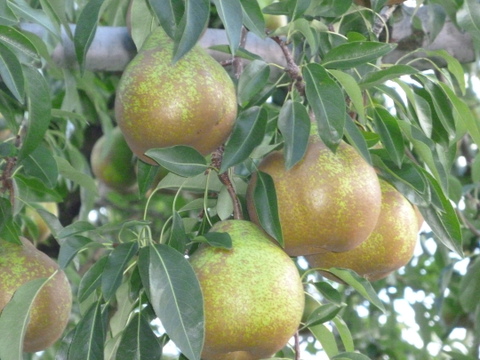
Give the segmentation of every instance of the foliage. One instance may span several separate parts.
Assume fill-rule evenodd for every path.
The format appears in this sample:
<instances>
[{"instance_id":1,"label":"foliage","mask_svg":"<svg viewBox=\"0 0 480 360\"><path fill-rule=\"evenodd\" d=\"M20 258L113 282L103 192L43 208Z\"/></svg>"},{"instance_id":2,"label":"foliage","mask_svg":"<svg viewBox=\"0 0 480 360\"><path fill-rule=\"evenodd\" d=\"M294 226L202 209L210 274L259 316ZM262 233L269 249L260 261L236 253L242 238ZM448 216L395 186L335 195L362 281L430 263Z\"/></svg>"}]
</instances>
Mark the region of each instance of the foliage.
<instances>
[{"instance_id":1,"label":"foliage","mask_svg":"<svg viewBox=\"0 0 480 360\"><path fill-rule=\"evenodd\" d=\"M191 331L203 323L198 283L184 254L195 250L200 242L229 247L225 241L205 234L214 223L232 216L236 205L231 194L233 188L244 210L246 185L258 163L270 151L284 147L288 168L302 159L310 129L310 116L323 141L334 151L341 138L349 142L389 181L419 208L426 221L414 260L389 278L371 284L352 273L333 269L348 285L333 284L306 267L302 258L296 259L307 290L318 304L299 332L303 359L310 354L336 359L408 359L453 358L477 359L480 342L480 308L477 295L480 282L479 243L480 126L475 67L460 63L443 49L423 53L431 69L417 67L422 61L405 57L392 64L381 60L401 45L392 41L390 26L396 18L410 13L415 35L428 33L432 42L448 20L470 34L478 51L480 16L476 0L445 0L417 1L429 10L427 23L416 16L417 9L399 7L386 28L383 20L385 0L371 1L372 9L356 5L350 0L284 0L268 6L263 13L289 15L288 25L266 35L261 9L255 0L210 1L206 0L168 1L132 0L129 32L138 49L153 27L160 24L175 41L175 62L197 43L207 26L224 28L229 43L216 47L217 53L238 59L224 64L236 81L239 111L237 124L223 152L207 159L186 147L151 150L150 156L171 172L155 186L158 168L138 161L137 192L124 194L109 190L92 177L89 157L94 141L114 127L113 103L120 72L91 71L87 54L99 27L125 27L128 1L0 0L0 128L10 131L0 145L0 237L15 243L28 221L24 210L33 207L52 229L53 238L40 248L55 258L67 272L75 293L74 309L66 336L46 352L29 355L31 359L134 359L177 358L199 359L203 335ZM281 240L271 179L260 174L261 217L272 235ZM261 40L273 39L286 57L282 64L268 64L260 47L257 52L244 49L242 25ZM52 55L64 41L72 41L77 63L64 66ZM58 217L38 208L39 202L57 202L61 208ZM449 322L441 316L449 298L455 299L455 314ZM0 341L2 360L18 360L18 354ZM288 346L277 357L295 358L294 349ZM0 328L6 327L8 313L0 315ZM27 297L17 309L30 307ZM32 293L33 284L18 295ZM446 66L439 66L432 59L441 59ZM29 32L31 23L41 30ZM239 58L249 59L242 68Z\"/></svg>"}]
</instances>

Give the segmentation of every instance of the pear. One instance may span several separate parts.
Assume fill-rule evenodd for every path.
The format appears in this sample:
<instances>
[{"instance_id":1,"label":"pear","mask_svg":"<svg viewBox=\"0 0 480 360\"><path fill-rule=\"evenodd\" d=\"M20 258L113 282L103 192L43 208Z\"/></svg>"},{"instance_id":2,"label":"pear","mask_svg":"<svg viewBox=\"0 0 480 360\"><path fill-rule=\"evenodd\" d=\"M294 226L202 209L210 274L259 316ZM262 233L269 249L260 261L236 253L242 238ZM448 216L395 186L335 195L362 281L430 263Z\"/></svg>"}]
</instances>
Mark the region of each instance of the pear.
<instances>
[{"instance_id":1,"label":"pear","mask_svg":"<svg viewBox=\"0 0 480 360\"><path fill-rule=\"evenodd\" d=\"M115 104L115 114L117 122L134 154L147 163L156 165L155 161L143 154L149 149L169 147L177 145L191 146L204 155L207 155L223 144L232 131L237 112L236 92L231 78L222 66L198 45L176 62L172 63L174 44L161 28L157 28L147 39L139 52L125 69L118 86Z\"/></svg>"},{"instance_id":2,"label":"pear","mask_svg":"<svg viewBox=\"0 0 480 360\"><path fill-rule=\"evenodd\" d=\"M353 270L370 281L380 280L408 263L413 255L418 236L418 219L416 211L410 202L397 190L384 180L380 178L380 183L382 191L382 203L380 215L375 229L368 239L357 247L349 251L338 253L331 252L306 256L307 261L312 268L327 268L334 267L347 268ZM333 280L337 280L326 273L324 274Z\"/></svg>"},{"instance_id":3,"label":"pear","mask_svg":"<svg viewBox=\"0 0 480 360\"><path fill-rule=\"evenodd\" d=\"M217 223L211 228L210 232L228 233L232 240L232 249L216 248L208 246L202 247L191 256L191 264L200 283L204 299L206 332L202 360L250 360L267 358L283 348L296 331L300 323L305 303L303 286L296 265L280 247L274 244L267 234L252 222L241 220L226 220Z\"/></svg>"},{"instance_id":4,"label":"pear","mask_svg":"<svg viewBox=\"0 0 480 360\"><path fill-rule=\"evenodd\" d=\"M381 196L380 186L376 172L357 152L353 147L344 142L340 143L334 154L321 140L318 135L312 134L304 158L291 169L286 170L283 152L277 151L270 153L260 163L257 169L270 175L273 179L277 197L278 209L286 252L291 256L301 256L329 251L341 252L353 249L367 239L375 227L380 212ZM247 189L247 207L250 218L253 222L260 224L254 205L254 190L257 178L254 173Z\"/></svg>"},{"instance_id":5,"label":"pear","mask_svg":"<svg viewBox=\"0 0 480 360\"><path fill-rule=\"evenodd\" d=\"M72 295L70 285L64 272L59 270L58 265L48 256L35 248L28 239L21 237L22 245L14 244L0 239L0 313L10 300L17 289L28 281L39 278L47 278L57 271L53 278L42 288L34 301L30 314L30 319L24 336L24 352L34 352L46 349L59 339L65 330L70 315L72 303Z\"/></svg>"},{"instance_id":6,"label":"pear","mask_svg":"<svg viewBox=\"0 0 480 360\"><path fill-rule=\"evenodd\" d=\"M108 187L120 192L127 192L131 191L136 182L136 176L134 160L134 156L123 135L119 127L115 127L110 133L102 135L95 143L92 149L90 160L92 171L96 178Z\"/></svg>"},{"instance_id":7,"label":"pear","mask_svg":"<svg viewBox=\"0 0 480 360\"><path fill-rule=\"evenodd\" d=\"M279 28L284 26L288 24L288 20L287 16L283 15L263 14L265 22L265 28L270 31L274 31ZM277 2L277 0L258 0L258 3L261 9L275 2Z\"/></svg>"}]
</instances>

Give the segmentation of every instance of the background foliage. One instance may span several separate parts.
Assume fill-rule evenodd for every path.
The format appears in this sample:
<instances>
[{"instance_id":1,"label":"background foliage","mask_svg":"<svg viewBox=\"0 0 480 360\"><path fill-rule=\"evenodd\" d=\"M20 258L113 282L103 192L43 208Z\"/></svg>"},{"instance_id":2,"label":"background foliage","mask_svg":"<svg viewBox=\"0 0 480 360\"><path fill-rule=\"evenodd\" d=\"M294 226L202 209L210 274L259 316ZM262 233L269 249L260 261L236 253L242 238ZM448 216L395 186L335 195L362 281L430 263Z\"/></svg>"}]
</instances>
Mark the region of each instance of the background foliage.
<instances>
[{"instance_id":1,"label":"background foliage","mask_svg":"<svg viewBox=\"0 0 480 360\"><path fill-rule=\"evenodd\" d=\"M159 23L176 42L174 61L182 57L198 41L205 27L225 29L229 46L219 46L215 50L249 60L240 67L236 61L225 65L236 81L240 113L233 133L225 147L220 172L228 171L243 206L246 184L259 160L273 149L284 147L288 167L302 158L310 128L309 112L314 114L321 137L333 150L342 138L348 141L411 201L418 205L428 224L422 231L415 256L407 266L384 280L371 284L343 272L349 286L334 284L307 270L301 257L297 261L315 309L300 332L302 357L362 359L477 359L480 343L480 308L478 298L480 284L479 235L480 134L477 63L462 64L446 51L427 52L429 69L416 67L421 61L405 57L394 63L382 63L382 58L406 43L416 52L414 37L401 44L392 41L390 24L408 13L415 36L427 33L432 42L447 21L469 34L477 51L480 38L480 13L477 0L437 0L416 2L428 10L428 22L416 17L417 8L398 7L389 24L383 24L386 0L371 1L372 10L346 1L285 0L267 7L264 13L289 15L288 25L266 35L260 8L255 0L212 1L204 0L172 1L134 0L131 9L131 36L137 48ZM138 162L138 189L126 194L107 189L92 176L89 160L94 141L114 128L113 101L121 72L90 71L86 55L99 26L125 27L128 1L0 0L0 119L2 142L0 146L0 237L14 242L27 226L35 239L36 229L24 212L33 208L48 224L54 234L38 247L56 259L67 272L75 294L74 310L65 338L43 353L24 355L32 359L86 359L131 359L132 348L144 359L178 358L177 346L188 359L198 359L202 334L176 333L174 329L179 320L189 325L201 320L197 286L180 251L192 250L199 241L216 241L202 236L214 222L231 217L233 205L225 185L217 177L215 168L205 175L210 160L177 150L172 161L163 152L153 152L151 156L172 171L151 191L157 168ZM278 72L279 65L265 63L261 49L256 53L242 48L242 25L259 38L275 37L281 51L282 39L288 39L287 72ZM51 56L62 39L62 33L73 42L77 63L60 66ZM159 289L187 300L172 307L161 306ZM60 208L58 218L39 207L42 202L57 202ZM0 344L1 360L18 359L10 347ZM180 306L195 306L200 319L185 315ZM273 199L267 182L261 190L265 199ZM278 357L294 358L293 348L286 348ZM37 24L42 34L25 30L27 24ZM278 238L278 225L274 220L269 225ZM266 209L265 218L276 211L274 205ZM150 237L161 244L147 246ZM442 67L430 59L442 59ZM152 268L163 276L152 276ZM180 279L168 281L172 273ZM17 314L25 313L20 303Z\"/></svg>"}]
</instances>

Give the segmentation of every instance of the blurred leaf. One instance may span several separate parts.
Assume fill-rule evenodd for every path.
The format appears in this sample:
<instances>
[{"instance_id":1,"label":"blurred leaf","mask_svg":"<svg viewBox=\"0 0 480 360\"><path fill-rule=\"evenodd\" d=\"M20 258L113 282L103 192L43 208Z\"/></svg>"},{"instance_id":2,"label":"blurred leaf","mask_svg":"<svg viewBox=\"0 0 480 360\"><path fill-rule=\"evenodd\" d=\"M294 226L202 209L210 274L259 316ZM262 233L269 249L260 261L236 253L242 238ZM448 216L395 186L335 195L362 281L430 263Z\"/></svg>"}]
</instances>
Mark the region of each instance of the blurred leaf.
<instances>
[{"instance_id":1,"label":"blurred leaf","mask_svg":"<svg viewBox=\"0 0 480 360\"><path fill-rule=\"evenodd\" d=\"M58 259L58 263L61 269L65 269L77 254L79 252L92 243L92 240L82 236L75 235L66 239L62 244L60 248Z\"/></svg>"},{"instance_id":2,"label":"blurred leaf","mask_svg":"<svg viewBox=\"0 0 480 360\"><path fill-rule=\"evenodd\" d=\"M242 8L240 0L232 0L228 1L218 0L213 0L218 14L224 26L230 46L231 51L234 56L240 44L240 40L242 28Z\"/></svg>"},{"instance_id":3,"label":"blurred leaf","mask_svg":"<svg viewBox=\"0 0 480 360\"><path fill-rule=\"evenodd\" d=\"M404 142L402 133L395 117L388 111L384 108L378 106L374 108L374 122L377 132L380 136L383 145L390 156L390 159L400 168L404 157Z\"/></svg>"},{"instance_id":4,"label":"blurred leaf","mask_svg":"<svg viewBox=\"0 0 480 360\"><path fill-rule=\"evenodd\" d=\"M219 172L220 174L226 171L231 167L236 165L247 159L255 148L261 143L264 137L267 121L267 112L262 108L256 107L252 107L240 113L236 121L231 135L225 146L222 162Z\"/></svg>"},{"instance_id":5,"label":"blurred leaf","mask_svg":"<svg viewBox=\"0 0 480 360\"><path fill-rule=\"evenodd\" d=\"M334 69L349 69L375 60L387 54L395 48L397 44L390 44L378 42L360 41L362 42L355 42L345 43L333 48L327 52L321 63L325 68Z\"/></svg>"},{"instance_id":6,"label":"blurred leaf","mask_svg":"<svg viewBox=\"0 0 480 360\"><path fill-rule=\"evenodd\" d=\"M335 326L344 346L345 350L353 352L355 350L355 346L353 338L351 333L347 325L344 320L339 317L335 317L332 321L334 322Z\"/></svg>"},{"instance_id":7,"label":"blurred leaf","mask_svg":"<svg viewBox=\"0 0 480 360\"><path fill-rule=\"evenodd\" d=\"M149 256L140 255L139 262L141 278L144 285L148 284L150 302L170 338L187 358L193 360L199 360L203 346L204 336L204 318L202 294L197 278L190 264L181 253L164 244L156 244L141 249L140 254L149 252Z\"/></svg>"},{"instance_id":8,"label":"blurred leaf","mask_svg":"<svg viewBox=\"0 0 480 360\"><path fill-rule=\"evenodd\" d=\"M7 47L0 42L0 76L7 87L15 98L22 104L24 103L25 87L25 81L21 65L19 61L13 52Z\"/></svg>"},{"instance_id":9,"label":"blurred leaf","mask_svg":"<svg viewBox=\"0 0 480 360\"><path fill-rule=\"evenodd\" d=\"M12 25L16 25L18 22L18 20L14 13L10 8L7 3L7 0L0 0L0 25L10 26Z\"/></svg>"},{"instance_id":10,"label":"blurred leaf","mask_svg":"<svg viewBox=\"0 0 480 360\"><path fill-rule=\"evenodd\" d=\"M342 303L342 297L340 293L340 292L327 282L323 281L314 284L317 289L323 296L327 300L339 305Z\"/></svg>"},{"instance_id":11,"label":"blurred leaf","mask_svg":"<svg viewBox=\"0 0 480 360\"><path fill-rule=\"evenodd\" d=\"M371 359L367 356L359 353L353 352L342 352L331 358L333 360L369 360Z\"/></svg>"},{"instance_id":12,"label":"blurred leaf","mask_svg":"<svg viewBox=\"0 0 480 360\"><path fill-rule=\"evenodd\" d=\"M45 184L36 178L28 178L21 174L17 173L14 178L14 183L16 187L16 196L23 201L30 202L49 202L47 201L61 202L62 198L56 191L45 186Z\"/></svg>"},{"instance_id":13,"label":"blurred leaf","mask_svg":"<svg viewBox=\"0 0 480 360\"><path fill-rule=\"evenodd\" d=\"M205 241L211 246L218 248L227 249L227 250L232 249L232 241L230 235L227 233L212 232L208 232L194 239L197 241Z\"/></svg>"},{"instance_id":14,"label":"blurred leaf","mask_svg":"<svg viewBox=\"0 0 480 360\"><path fill-rule=\"evenodd\" d=\"M65 0L40 0L42 8L51 20L54 20L59 27L61 25L70 39L74 38L72 32L71 34L70 24L67 18L67 14L65 6Z\"/></svg>"},{"instance_id":15,"label":"blurred leaf","mask_svg":"<svg viewBox=\"0 0 480 360\"><path fill-rule=\"evenodd\" d=\"M350 144L354 147L369 164L372 164L372 161L366 140L362 134L358 127L350 116L346 117L345 127L346 133L345 131L345 136Z\"/></svg>"},{"instance_id":16,"label":"blurred leaf","mask_svg":"<svg viewBox=\"0 0 480 360\"><path fill-rule=\"evenodd\" d=\"M334 70L329 70L328 72L335 77L337 81L341 84L355 108L360 120L365 121L365 111L364 100L362 92L357 80L352 76L344 71Z\"/></svg>"},{"instance_id":17,"label":"blurred leaf","mask_svg":"<svg viewBox=\"0 0 480 360\"><path fill-rule=\"evenodd\" d=\"M318 127L318 132L323 142L332 150L337 147L343 135L346 113L346 104L342 91L335 81L330 78L327 72L321 65L314 63L310 63L303 68L303 74L306 84L305 92L310 107L313 109Z\"/></svg>"},{"instance_id":18,"label":"blurred leaf","mask_svg":"<svg viewBox=\"0 0 480 360\"><path fill-rule=\"evenodd\" d=\"M208 167L205 158L195 149L191 147L179 145L170 147L153 149L148 150L145 154L162 166L168 170L183 177L189 177L201 174L206 171Z\"/></svg>"},{"instance_id":19,"label":"blurred leaf","mask_svg":"<svg viewBox=\"0 0 480 360\"><path fill-rule=\"evenodd\" d=\"M284 245L282 231L278 211L277 198L276 196L275 185L272 178L269 174L259 171L256 174L256 180L253 197L254 205L260 224L265 231L276 240L283 247Z\"/></svg>"},{"instance_id":20,"label":"blurred leaf","mask_svg":"<svg viewBox=\"0 0 480 360\"><path fill-rule=\"evenodd\" d=\"M461 63L456 58L451 55L444 49L432 51L424 51L430 57L440 57L447 62L447 68L454 77L457 82L459 89L464 96L466 89L465 79L465 75L463 67ZM446 85L441 82L440 85Z\"/></svg>"},{"instance_id":21,"label":"blurred leaf","mask_svg":"<svg viewBox=\"0 0 480 360\"><path fill-rule=\"evenodd\" d=\"M359 86L363 89L370 88L384 83L389 80L395 79L405 75L410 75L418 73L418 70L408 65L399 64L397 65L393 65L385 69L370 72L365 75L359 82Z\"/></svg>"},{"instance_id":22,"label":"blurred leaf","mask_svg":"<svg viewBox=\"0 0 480 360\"><path fill-rule=\"evenodd\" d=\"M50 32L52 34L59 40L61 38L59 29L51 20L45 13L42 9L34 9L24 0L16 0L14 1L8 1L8 6L18 18L40 25Z\"/></svg>"},{"instance_id":23,"label":"blurred leaf","mask_svg":"<svg viewBox=\"0 0 480 360\"><path fill-rule=\"evenodd\" d=\"M464 0L462 5L458 11L456 15L456 19L459 26L468 32L478 42L480 39L480 9L476 0Z\"/></svg>"},{"instance_id":24,"label":"blurred leaf","mask_svg":"<svg viewBox=\"0 0 480 360\"><path fill-rule=\"evenodd\" d=\"M309 327L324 323L332 320L341 311L343 307L332 303L320 305L310 314L306 322L305 327Z\"/></svg>"},{"instance_id":25,"label":"blurred leaf","mask_svg":"<svg viewBox=\"0 0 480 360\"><path fill-rule=\"evenodd\" d=\"M81 302L85 301L95 290L101 286L101 281L104 268L107 262L108 258L107 256L103 256L94 263L86 272L81 279L78 288L77 297L78 295L78 301Z\"/></svg>"},{"instance_id":26,"label":"blurred leaf","mask_svg":"<svg viewBox=\"0 0 480 360\"><path fill-rule=\"evenodd\" d=\"M61 239L65 238L82 233L94 230L97 228L94 225L87 221L76 221L64 227L57 235L58 238Z\"/></svg>"},{"instance_id":27,"label":"blurred leaf","mask_svg":"<svg viewBox=\"0 0 480 360\"><path fill-rule=\"evenodd\" d=\"M243 22L245 26L248 30L256 35L262 39L266 37L265 28L265 22L264 17L257 0L241 0L242 11L243 15Z\"/></svg>"},{"instance_id":28,"label":"blurred leaf","mask_svg":"<svg viewBox=\"0 0 480 360\"><path fill-rule=\"evenodd\" d=\"M297 101L287 100L283 105L280 111L278 119L278 127L283 136L285 144L284 148L285 166L287 170L291 168L302 159L306 151L310 134L311 121L307 110L303 104Z\"/></svg>"},{"instance_id":29,"label":"blurred leaf","mask_svg":"<svg viewBox=\"0 0 480 360\"><path fill-rule=\"evenodd\" d=\"M0 340L0 358L3 360L18 360L23 359L23 343L24 337L29 320L30 313L34 300L44 285L48 282L49 278L38 278L29 281L18 288L15 292L11 300L5 306L0 314Z\"/></svg>"},{"instance_id":30,"label":"blurred leaf","mask_svg":"<svg viewBox=\"0 0 480 360\"><path fill-rule=\"evenodd\" d=\"M311 327L309 329L312 334L320 343L323 349L329 358L331 358L339 352L335 337L333 333L323 324L319 324Z\"/></svg>"},{"instance_id":31,"label":"blurred leaf","mask_svg":"<svg viewBox=\"0 0 480 360\"><path fill-rule=\"evenodd\" d=\"M160 166L154 166L146 163L138 159L136 163L137 167L137 178L139 197L144 197L151 188L160 170Z\"/></svg>"},{"instance_id":32,"label":"blurred leaf","mask_svg":"<svg viewBox=\"0 0 480 360\"><path fill-rule=\"evenodd\" d=\"M116 354L115 360L149 360L160 359L162 354L162 349L161 344L148 321L141 313L136 313L130 321L123 332L121 338Z\"/></svg>"},{"instance_id":33,"label":"blurred leaf","mask_svg":"<svg viewBox=\"0 0 480 360\"><path fill-rule=\"evenodd\" d=\"M100 301L93 304L78 322L70 347L67 360L104 360L104 346L106 334L102 310L103 307Z\"/></svg>"},{"instance_id":34,"label":"blurred leaf","mask_svg":"<svg viewBox=\"0 0 480 360\"><path fill-rule=\"evenodd\" d=\"M385 307L372 286L366 279L360 276L350 269L334 268L324 270L334 275L340 279L347 284L351 286L360 294L371 303L383 312L385 313L386 311Z\"/></svg>"},{"instance_id":35,"label":"blurred leaf","mask_svg":"<svg viewBox=\"0 0 480 360\"><path fill-rule=\"evenodd\" d=\"M86 55L95 35L97 27L97 23L100 15L100 10L103 4L104 0L89 0L87 4L84 7L77 21L74 36L75 53L82 72L84 71L85 65Z\"/></svg>"},{"instance_id":36,"label":"blurred leaf","mask_svg":"<svg viewBox=\"0 0 480 360\"><path fill-rule=\"evenodd\" d=\"M238 81L237 91L238 95L238 102L240 106L245 107L252 98L263 89L268 80L270 72L270 68L268 64L261 60L252 60L245 68L240 77Z\"/></svg>"},{"instance_id":37,"label":"blurred leaf","mask_svg":"<svg viewBox=\"0 0 480 360\"><path fill-rule=\"evenodd\" d=\"M312 1L309 8L307 12L309 16L316 17L334 17L339 16L345 13L351 5L353 1L349 0L338 1L336 0L325 0L318 2Z\"/></svg>"},{"instance_id":38,"label":"blurred leaf","mask_svg":"<svg viewBox=\"0 0 480 360\"><path fill-rule=\"evenodd\" d=\"M122 281L123 277L123 273L131 259L135 256L138 250L138 242L134 241L135 242L122 243L115 247L110 253L106 262L102 276L101 285L103 296L106 302L111 300Z\"/></svg>"},{"instance_id":39,"label":"blurred leaf","mask_svg":"<svg viewBox=\"0 0 480 360\"><path fill-rule=\"evenodd\" d=\"M181 17L185 10L183 1L168 0L162 1L148 0L149 5L153 10L159 20L161 25L167 34L173 39L175 35L175 31L177 26L180 21Z\"/></svg>"},{"instance_id":40,"label":"blurred leaf","mask_svg":"<svg viewBox=\"0 0 480 360\"><path fill-rule=\"evenodd\" d=\"M177 61L185 55L189 50L195 46L206 27L209 19L210 11L210 0L186 0L185 5L185 11L181 20L176 29L174 38L175 42L173 62Z\"/></svg>"},{"instance_id":41,"label":"blurred leaf","mask_svg":"<svg viewBox=\"0 0 480 360\"><path fill-rule=\"evenodd\" d=\"M37 178L44 183L47 187L52 188L56 185L58 177L58 169L57 164L55 160L52 155L50 150L44 146L40 145L23 160L21 164L24 166L25 172L28 176L36 177Z\"/></svg>"},{"instance_id":42,"label":"blurred leaf","mask_svg":"<svg viewBox=\"0 0 480 360\"><path fill-rule=\"evenodd\" d=\"M6 227L9 226L10 222L11 222L13 217L12 212L12 207L10 202L7 198L0 197L0 235L2 235ZM21 242L17 239L16 243L20 244Z\"/></svg>"},{"instance_id":43,"label":"blurred leaf","mask_svg":"<svg viewBox=\"0 0 480 360\"><path fill-rule=\"evenodd\" d=\"M95 182L93 178L80 171L76 169L65 159L61 157L55 156L55 160L56 160L59 171L62 176L72 181L87 190L94 194L97 194L97 187Z\"/></svg>"}]
</instances>

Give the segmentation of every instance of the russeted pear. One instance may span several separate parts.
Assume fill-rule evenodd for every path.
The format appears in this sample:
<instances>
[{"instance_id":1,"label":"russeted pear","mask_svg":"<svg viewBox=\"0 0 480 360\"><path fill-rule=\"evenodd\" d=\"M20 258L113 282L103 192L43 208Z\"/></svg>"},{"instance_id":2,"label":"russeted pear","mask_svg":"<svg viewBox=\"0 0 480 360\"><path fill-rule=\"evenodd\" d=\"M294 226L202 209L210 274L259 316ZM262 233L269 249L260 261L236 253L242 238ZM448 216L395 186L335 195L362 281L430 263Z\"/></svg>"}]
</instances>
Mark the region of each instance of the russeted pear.
<instances>
[{"instance_id":1,"label":"russeted pear","mask_svg":"<svg viewBox=\"0 0 480 360\"><path fill-rule=\"evenodd\" d=\"M334 267L347 268L353 270L370 281L380 280L409 262L413 254L418 236L418 220L416 211L410 202L397 190L384 180L380 178L380 183L382 191L382 203L380 215L376 226L369 238L357 247L349 251L338 253L331 252L306 256L307 260L311 268L329 268ZM330 278L336 280L335 278L325 273Z\"/></svg>"},{"instance_id":2,"label":"russeted pear","mask_svg":"<svg viewBox=\"0 0 480 360\"><path fill-rule=\"evenodd\" d=\"M258 169L270 175L273 179L277 197L278 209L286 252L293 257L329 251L347 251L357 246L369 236L374 228L380 212L381 194L378 178L375 171L357 152L353 147L344 142L340 143L334 154L316 134L312 133L304 158L291 169L286 170L283 151L272 152L260 162ZM254 204L254 190L257 178L255 173L247 187L247 207L250 219L259 225L259 221Z\"/></svg>"},{"instance_id":3,"label":"russeted pear","mask_svg":"<svg viewBox=\"0 0 480 360\"><path fill-rule=\"evenodd\" d=\"M131 190L136 181L136 174L133 154L126 141L120 129L116 127L107 134L103 134L95 143L92 149L90 160L92 171L96 178L110 188L122 192L127 192Z\"/></svg>"},{"instance_id":4,"label":"russeted pear","mask_svg":"<svg viewBox=\"0 0 480 360\"><path fill-rule=\"evenodd\" d=\"M172 63L174 44L160 26L149 36L140 50L124 71L118 86L115 104L115 114L117 122L133 152L141 159L150 164L157 164L143 153L153 148L161 148L179 145L191 146L204 155L209 154L223 143L229 136L233 127L237 112L236 92L231 78L222 66L198 45L176 62Z\"/></svg>"},{"instance_id":5,"label":"russeted pear","mask_svg":"<svg viewBox=\"0 0 480 360\"><path fill-rule=\"evenodd\" d=\"M51 258L35 248L31 242L25 238L21 237L22 245L14 244L0 238L0 313L20 286L31 280L39 278L47 278L58 271L41 289L34 302L30 312L30 319L25 334L23 351L28 352L35 352L48 348L60 338L65 329L69 319L72 303L72 295L70 285L65 274Z\"/></svg>"},{"instance_id":6,"label":"russeted pear","mask_svg":"<svg viewBox=\"0 0 480 360\"><path fill-rule=\"evenodd\" d=\"M283 348L296 331L300 323L304 307L304 290L296 265L286 253L270 239L268 235L255 224L244 220L227 220L217 223L211 228L211 232L228 233L232 240L232 249L227 249L203 246L192 255L191 264L200 283L204 299L206 336L202 356L202 360L251 360L267 358Z\"/></svg>"}]
</instances>

